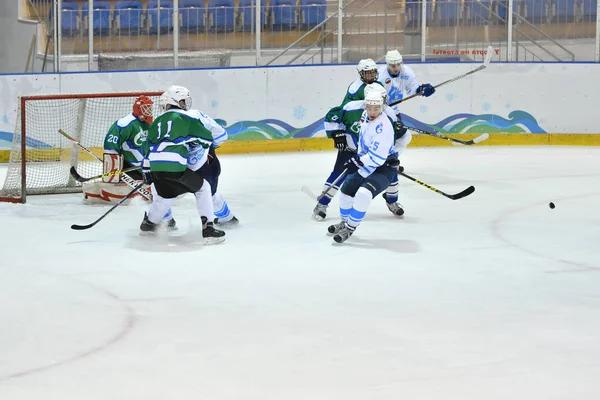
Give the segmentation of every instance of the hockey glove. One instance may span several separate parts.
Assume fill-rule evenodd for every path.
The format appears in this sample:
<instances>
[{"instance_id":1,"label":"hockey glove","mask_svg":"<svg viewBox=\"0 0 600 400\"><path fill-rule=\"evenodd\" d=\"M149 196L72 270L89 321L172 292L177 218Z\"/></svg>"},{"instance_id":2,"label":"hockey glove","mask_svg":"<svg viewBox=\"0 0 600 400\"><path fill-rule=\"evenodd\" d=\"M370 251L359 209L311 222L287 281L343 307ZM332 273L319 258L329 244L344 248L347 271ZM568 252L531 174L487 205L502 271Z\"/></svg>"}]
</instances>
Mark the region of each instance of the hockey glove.
<instances>
[{"instance_id":1,"label":"hockey glove","mask_svg":"<svg viewBox=\"0 0 600 400\"><path fill-rule=\"evenodd\" d=\"M416 93L418 93L423 92L423 96L428 97L435 93L435 89L431 84L427 83L425 84L423 84L418 87Z\"/></svg>"},{"instance_id":2,"label":"hockey glove","mask_svg":"<svg viewBox=\"0 0 600 400\"><path fill-rule=\"evenodd\" d=\"M352 174L356 172L364 165L360 160L360 158L356 155L353 157L344 164L345 169L346 167L347 173L348 175Z\"/></svg>"},{"instance_id":3,"label":"hockey glove","mask_svg":"<svg viewBox=\"0 0 600 400\"><path fill-rule=\"evenodd\" d=\"M144 184L149 185L151 185L153 181L152 178L150 170L150 164L148 159L144 159L142 163L142 168L141 170Z\"/></svg>"},{"instance_id":4,"label":"hockey glove","mask_svg":"<svg viewBox=\"0 0 600 400\"><path fill-rule=\"evenodd\" d=\"M398 120L394 125L394 140L397 140L405 135L407 131L407 129L404 125L401 120Z\"/></svg>"},{"instance_id":5,"label":"hockey glove","mask_svg":"<svg viewBox=\"0 0 600 400\"><path fill-rule=\"evenodd\" d=\"M344 151L348 149L346 136L345 131L341 130L337 130L339 131L332 131L331 136L334 141L334 147L339 151Z\"/></svg>"}]
</instances>

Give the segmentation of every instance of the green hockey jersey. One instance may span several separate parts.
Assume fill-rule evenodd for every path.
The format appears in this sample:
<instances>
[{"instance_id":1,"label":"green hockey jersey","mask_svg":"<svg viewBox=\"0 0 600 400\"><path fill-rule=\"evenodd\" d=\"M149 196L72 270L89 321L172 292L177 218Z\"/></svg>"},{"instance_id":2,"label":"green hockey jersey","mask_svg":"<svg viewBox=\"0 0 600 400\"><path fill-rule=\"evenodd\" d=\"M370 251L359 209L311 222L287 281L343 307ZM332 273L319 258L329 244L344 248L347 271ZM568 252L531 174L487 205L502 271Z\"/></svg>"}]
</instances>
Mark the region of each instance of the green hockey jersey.
<instances>
[{"instance_id":1,"label":"green hockey jersey","mask_svg":"<svg viewBox=\"0 0 600 400\"><path fill-rule=\"evenodd\" d=\"M148 131L148 139L144 148L144 153L150 161L150 168L152 172L182 172L186 170L190 148L200 146L206 151L213 142L213 135L201 122L202 114L196 110L185 111L178 109L170 109L155 119ZM209 152L203 151L205 158Z\"/></svg>"},{"instance_id":2,"label":"green hockey jersey","mask_svg":"<svg viewBox=\"0 0 600 400\"><path fill-rule=\"evenodd\" d=\"M123 155L124 165L140 166L144 156L142 146L146 140L148 131L150 124L139 120L132 113L116 121L110 128L104 140L104 153Z\"/></svg>"},{"instance_id":3,"label":"green hockey jersey","mask_svg":"<svg viewBox=\"0 0 600 400\"><path fill-rule=\"evenodd\" d=\"M341 104L343 106L351 101L364 100L365 96L364 91L366 84L360 77L354 80L348 88L345 96ZM375 82L383 87L382 83L378 81Z\"/></svg>"},{"instance_id":4,"label":"green hockey jersey","mask_svg":"<svg viewBox=\"0 0 600 400\"><path fill-rule=\"evenodd\" d=\"M356 150L359 137L361 124L365 110L365 100L359 100L357 101L351 101L342 106L335 107L330 110L325 117L324 122L324 127L328 138L332 138L332 132L338 130L344 130L347 136L348 147L352 150ZM384 112L388 117L392 123L396 123L397 118L392 108L384 104Z\"/></svg>"}]
</instances>

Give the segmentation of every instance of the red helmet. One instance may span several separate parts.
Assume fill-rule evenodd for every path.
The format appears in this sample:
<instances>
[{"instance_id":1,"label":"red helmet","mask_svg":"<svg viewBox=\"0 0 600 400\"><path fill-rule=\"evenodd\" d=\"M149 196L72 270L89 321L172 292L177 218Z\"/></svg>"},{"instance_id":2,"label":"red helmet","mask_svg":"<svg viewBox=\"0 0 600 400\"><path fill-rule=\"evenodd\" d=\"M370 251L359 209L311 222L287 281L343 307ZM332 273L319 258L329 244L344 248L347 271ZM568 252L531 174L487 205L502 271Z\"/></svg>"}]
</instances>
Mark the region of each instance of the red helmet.
<instances>
[{"instance_id":1,"label":"red helmet","mask_svg":"<svg viewBox=\"0 0 600 400\"><path fill-rule=\"evenodd\" d=\"M148 96L143 95L136 98L133 105L133 115L143 121L147 122L149 124L153 122L153 102Z\"/></svg>"}]
</instances>

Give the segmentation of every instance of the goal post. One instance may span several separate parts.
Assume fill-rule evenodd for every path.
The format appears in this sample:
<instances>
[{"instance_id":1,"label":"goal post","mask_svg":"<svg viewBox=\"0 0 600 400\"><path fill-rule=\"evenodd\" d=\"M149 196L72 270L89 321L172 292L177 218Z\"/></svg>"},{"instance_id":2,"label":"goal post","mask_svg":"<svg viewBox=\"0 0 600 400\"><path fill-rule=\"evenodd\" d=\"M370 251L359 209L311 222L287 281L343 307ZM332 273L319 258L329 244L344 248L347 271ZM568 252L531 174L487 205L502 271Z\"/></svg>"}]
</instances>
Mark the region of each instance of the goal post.
<instances>
[{"instance_id":1,"label":"goal post","mask_svg":"<svg viewBox=\"0 0 600 400\"><path fill-rule=\"evenodd\" d=\"M72 193L81 191L81 185L71 177L69 171L72 166L83 176L92 176L101 174L103 165L58 132L60 128L102 158L104 139L111 125L119 119L131 113L135 98L141 95L146 95L154 101L154 116L158 115L158 99L162 91L141 91L136 92L65 94L23 96L18 99L17 119L10 152L4 184L0 191L0 201L4 202L25 203L27 195L38 194Z\"/></svg>"}]
</instances>

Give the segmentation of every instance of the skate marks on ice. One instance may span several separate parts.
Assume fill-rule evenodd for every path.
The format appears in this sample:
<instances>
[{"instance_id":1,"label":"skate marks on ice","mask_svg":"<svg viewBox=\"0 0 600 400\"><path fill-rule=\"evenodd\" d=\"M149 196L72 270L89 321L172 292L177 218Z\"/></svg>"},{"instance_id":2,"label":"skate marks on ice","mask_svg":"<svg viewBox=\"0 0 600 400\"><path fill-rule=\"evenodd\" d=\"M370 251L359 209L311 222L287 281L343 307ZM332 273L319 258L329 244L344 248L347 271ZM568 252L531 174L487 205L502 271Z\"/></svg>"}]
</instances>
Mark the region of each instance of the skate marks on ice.
<instances>
[{"instance_id":1,"label":"skate marks on ice","mask_svg":"<svg viewBox=\"0 0 600 400\"><path fill-rule=\"evenodd\" d=\"M136 231L128 234L124 247L135 250L147 253L173 253L192 252L200 250L205 246L201 228L199 224L195 225L189 222L183 226L179 225L179 230L168 232L163 225L154 234L146 235L141 235Z\"/></svg>"},{"instance_id":2,"label":"skate marks on ice","mask_svg":"<svg viewBox=\"0 0 600 400\"><path fill-rule=\"evenodd\" d=\"M506 211L490 223L491 232L498 240L511 247L533 256L552 261L557 261L565 265L564 269L547 270L546 273L600 272L600 257L589 258L586 249L590 242L589 231L580 231L579 227L585 222L594 224L591 215L572 216L569 211L581 207L593 209L600 193L588 193L579 195L558 197L553 200L562 207L549 212L547 201L545 200L519 206ZM545 234L541 237L536 234L540 228L533 224L540 220L546 220L551 217L551 223L544 228ZM530 220L528 225L519 222L520 217L525 215L535 219ZM569 253L564 250L565 247L581 250ZM520 225L520 229L515 229L514 225ZM507 234L512 231L512 235Z\"/></svg>"},{"instance_id":3,"label":"skate marks on ice","mask_svg":"<svg viewBox=\"0 0 600 400\"><path fill-rule=\"evenodd\" d=\"M385 250L400 254L412 254L421 252L421 247L415 240L395 239L369 238L361 237L354 233L347 241L342 244L339 244L332 242L332 245L341 246L359 249L372 249Z\"/></svg>"}]
</instances>

